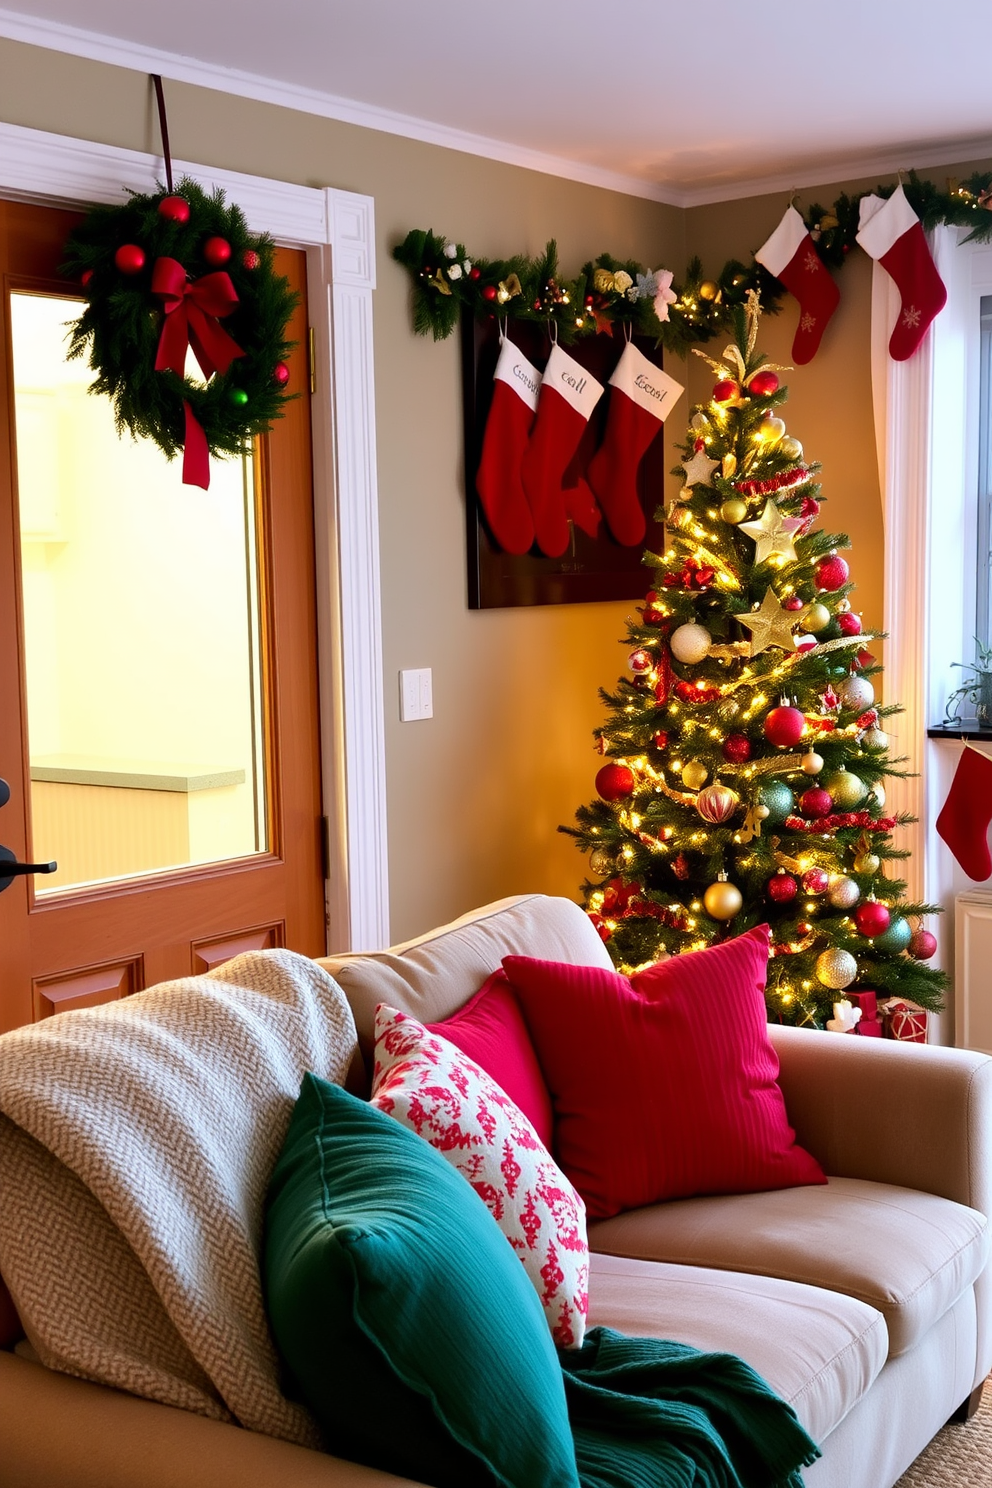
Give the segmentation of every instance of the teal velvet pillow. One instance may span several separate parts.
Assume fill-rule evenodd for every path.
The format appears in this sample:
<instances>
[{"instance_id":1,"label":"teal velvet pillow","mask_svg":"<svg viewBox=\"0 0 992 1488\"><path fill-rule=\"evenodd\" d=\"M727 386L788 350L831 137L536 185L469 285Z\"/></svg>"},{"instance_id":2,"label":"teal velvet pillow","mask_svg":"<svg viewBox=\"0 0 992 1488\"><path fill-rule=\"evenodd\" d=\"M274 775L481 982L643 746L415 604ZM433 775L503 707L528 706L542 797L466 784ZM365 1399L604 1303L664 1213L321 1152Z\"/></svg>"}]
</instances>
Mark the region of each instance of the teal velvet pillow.
<instances>
[{"instance_id":1,"label":"teal velvet pillow","mask_svg":"<svg viewBox=\"0 0 992 1488\"><path fill-rule=\"evenodd\" d=\"M539 1299L514 1251L472 1186L427 1141L346 1091L307 1074L269 1188L264 1251L264 1279L269 1319L278 1346L303 1399L321 1424L328 1451L442 1488L497 1484L504 1488L579 1488L560 1366Z\"/></svg>"}]
</instances>

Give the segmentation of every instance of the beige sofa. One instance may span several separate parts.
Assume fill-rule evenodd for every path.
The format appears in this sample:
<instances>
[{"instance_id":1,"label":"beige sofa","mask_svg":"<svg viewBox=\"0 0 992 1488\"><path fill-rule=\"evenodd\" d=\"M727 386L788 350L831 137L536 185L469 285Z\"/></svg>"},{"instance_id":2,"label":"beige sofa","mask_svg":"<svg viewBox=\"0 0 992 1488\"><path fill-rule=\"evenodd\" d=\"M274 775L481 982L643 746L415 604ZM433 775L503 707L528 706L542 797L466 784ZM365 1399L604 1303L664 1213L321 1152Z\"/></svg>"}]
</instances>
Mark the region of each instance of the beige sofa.
<instances>
[{"instance_id":1,"label":"beige sofa","mask_svg":"<svg viewBox=\"0 0 992 1488\"><path fill-rule=\"evenodd\" d=\"M699 1198L658 1205L591 1225L590 1323L740 1354L790 1403L823 1450L823 1458L803 1474L809 1488L889 1488L939 1428L974 1396L992 1365L992 1306L986 1266L992 1198L992 1059L972 1053L772 1027L787 1107L798 1137L830 1173L829 1185L759 1194ZM0 1351L0 1480L6 1488L191 1488L243 1481L259 1488L394 1488L402 1480L274 1439L54 1372L27 1359L21 1349ZM529 894L490 905L413 942L380 953L326 958L323 963L345 992L367 1049L376 1002L386 1001L427 1020L445 1017L467 1000L507 953L609 967L609 955L580 909L564 900Z\"/></svg>"}]
</instances>

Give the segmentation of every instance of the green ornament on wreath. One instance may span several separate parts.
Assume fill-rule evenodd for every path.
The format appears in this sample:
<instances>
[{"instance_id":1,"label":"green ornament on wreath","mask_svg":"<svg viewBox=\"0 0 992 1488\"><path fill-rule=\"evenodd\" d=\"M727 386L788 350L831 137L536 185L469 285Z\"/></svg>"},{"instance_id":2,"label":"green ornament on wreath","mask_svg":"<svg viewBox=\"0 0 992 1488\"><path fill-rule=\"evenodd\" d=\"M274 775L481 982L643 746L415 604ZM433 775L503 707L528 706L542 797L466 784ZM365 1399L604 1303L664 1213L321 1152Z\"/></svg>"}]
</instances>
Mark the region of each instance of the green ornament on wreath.
<instances>
[{"instance_id":1,"label":"green ornament on wreath","mask_svg":"<svg viewBox=\"0 0 992 1488\"><path fill-rule=\"evenodd\" d=\"M95 208L68 237L63 273L81 282L89 303L72 329L69 357L87 357L96 377L89 390L112 398L118 432L153 440L170 460L183 450L183 482L208 488L210 454L236 457L248 451L253 437L268 431L289 397L286 329L299 299L286 278L274 273L274 245L268 237L250 233L242 211L218 190L210 195L188 177L181 180L175 193L133 194L124 206ZM186 348L192 348L205 381L186 376Z\"/></svg>"}]
</instances>

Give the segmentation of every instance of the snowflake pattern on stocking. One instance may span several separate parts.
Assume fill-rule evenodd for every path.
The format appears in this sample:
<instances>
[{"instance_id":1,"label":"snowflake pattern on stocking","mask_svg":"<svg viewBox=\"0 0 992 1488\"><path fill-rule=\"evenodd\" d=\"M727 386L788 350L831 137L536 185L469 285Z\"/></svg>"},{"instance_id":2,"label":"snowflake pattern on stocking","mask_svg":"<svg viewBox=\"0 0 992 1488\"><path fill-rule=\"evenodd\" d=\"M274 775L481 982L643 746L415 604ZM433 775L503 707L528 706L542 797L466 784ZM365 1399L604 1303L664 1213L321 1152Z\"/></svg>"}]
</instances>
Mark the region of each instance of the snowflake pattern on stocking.
<instances>
[{"instance_id":1,"label":"snowflake pattern on stocking","mask_svg":"<svg viewBox=\"0 0 992 1488\"><path fill-rule=\"evenodd\" d=\"M424 1028L416 1019L381 1004L376 1010L376 1047L371 1104L410 1128L439 1151L469 1182L520 1258L544 1308L553 1337L560 1347L577 1348L582 1344L588 1310L588 1248L584 1203L549 1154L528 1119L498 1085L476 1064L450 1042Z\"/></svg>"}]
</instances>

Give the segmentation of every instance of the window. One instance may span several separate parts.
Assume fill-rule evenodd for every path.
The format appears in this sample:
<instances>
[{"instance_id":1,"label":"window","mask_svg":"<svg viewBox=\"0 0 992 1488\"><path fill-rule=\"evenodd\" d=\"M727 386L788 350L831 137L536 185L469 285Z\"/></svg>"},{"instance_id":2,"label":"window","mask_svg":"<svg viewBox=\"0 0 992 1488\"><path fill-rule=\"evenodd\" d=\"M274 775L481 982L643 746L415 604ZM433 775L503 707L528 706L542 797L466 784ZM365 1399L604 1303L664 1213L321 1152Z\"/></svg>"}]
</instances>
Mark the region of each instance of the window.
<instances>
[{"instance_id":1,"label":"window","mask_svg":"<svg viewBox=\"0 0 992 1488\"><path fill-rule=\"evenodd\" d=\"M992 642L992 506L992 294L980 299L980 341L978 438L976 617L976 635L982 647L989 647Z\"/></svg>"}]
</instances>

